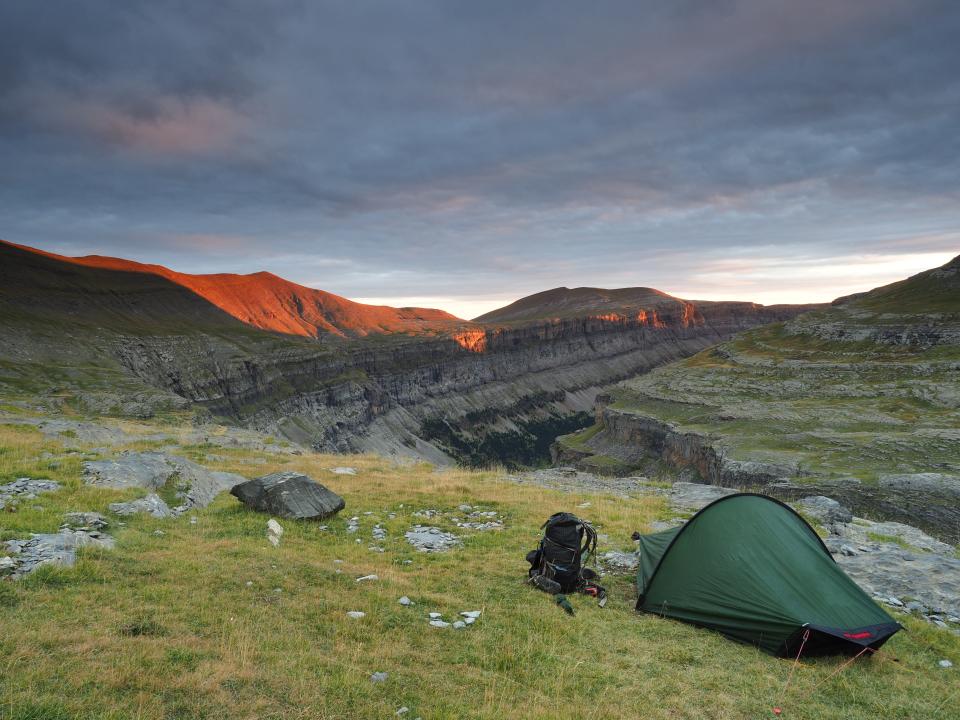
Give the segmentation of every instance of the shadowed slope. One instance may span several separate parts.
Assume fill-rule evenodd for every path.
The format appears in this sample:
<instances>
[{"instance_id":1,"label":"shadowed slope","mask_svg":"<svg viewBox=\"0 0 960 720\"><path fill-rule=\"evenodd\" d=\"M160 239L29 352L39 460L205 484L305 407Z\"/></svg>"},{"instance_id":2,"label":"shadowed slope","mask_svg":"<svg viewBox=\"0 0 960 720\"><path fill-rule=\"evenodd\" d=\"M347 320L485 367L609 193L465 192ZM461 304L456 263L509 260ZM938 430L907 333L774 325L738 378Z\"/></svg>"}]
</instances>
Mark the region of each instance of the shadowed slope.
<instances>
[{"instance_id":1,"label":"shadowed slope","mask_svg":"<svg viewBox=\"0 0 960 720\"><path fill-rule=\"evenodd\" d=\"M364 305L330 293L295 284L265 271L247 275L225 274L195 275L180 273L161 266L102 256L67 257L4 242L2 248L5 255L9 255L12 248L70 265L137 274L142 278L148 276L160 277L187 289L241 322L263 330L302 336L332 335L358 337L374 333L416 333L445 330L458 326L463 322L442 310Z\"/></svg>"}]
</instances>

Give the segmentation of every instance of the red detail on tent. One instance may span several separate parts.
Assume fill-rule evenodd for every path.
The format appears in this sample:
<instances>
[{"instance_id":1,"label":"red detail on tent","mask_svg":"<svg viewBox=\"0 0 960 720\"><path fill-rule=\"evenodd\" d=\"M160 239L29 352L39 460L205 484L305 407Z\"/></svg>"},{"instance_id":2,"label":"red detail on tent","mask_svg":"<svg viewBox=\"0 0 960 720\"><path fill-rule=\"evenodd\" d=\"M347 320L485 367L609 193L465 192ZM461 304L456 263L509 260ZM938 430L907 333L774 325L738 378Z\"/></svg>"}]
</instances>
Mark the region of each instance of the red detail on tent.
<instances>
[{"instance_id":1,"label":"red detail on tent","mask_svg":"<svg viewBox=\"0 0 960 720\"><path fill-rule=\"evenodd\" d=\"M847 638L855 640L859 640L867 638L872 636L871 632L864 631L857 633L844 633L843 636Z\"/></svg>"}]
</instances>

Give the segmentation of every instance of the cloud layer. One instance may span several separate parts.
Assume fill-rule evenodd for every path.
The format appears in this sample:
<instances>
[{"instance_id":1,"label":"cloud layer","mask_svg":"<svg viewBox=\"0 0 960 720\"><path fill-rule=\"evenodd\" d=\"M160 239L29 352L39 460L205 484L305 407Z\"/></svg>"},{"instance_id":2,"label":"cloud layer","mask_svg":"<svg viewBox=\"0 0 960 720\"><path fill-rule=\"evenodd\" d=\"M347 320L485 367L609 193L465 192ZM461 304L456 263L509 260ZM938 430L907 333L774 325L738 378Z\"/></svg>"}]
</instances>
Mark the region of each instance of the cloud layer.
<instances>
[{"instance_id":1,"label":"cloud layer","mask_svg":"<svg viewBox=\"0 0 960 720\"><path fill-rule=\"evenodd\" d=\"M51 2L4 4L0 11L0 206L3 237L70 254L98 252L169 264L187 272L268 270L348 296L384 300L438 298L450 309L467 313L555 285L651 285L701 296L819 300L895 278L883 274L960 252L960 4L933 0L564 2L283 2Z\"/></svg>"}]
</instances>

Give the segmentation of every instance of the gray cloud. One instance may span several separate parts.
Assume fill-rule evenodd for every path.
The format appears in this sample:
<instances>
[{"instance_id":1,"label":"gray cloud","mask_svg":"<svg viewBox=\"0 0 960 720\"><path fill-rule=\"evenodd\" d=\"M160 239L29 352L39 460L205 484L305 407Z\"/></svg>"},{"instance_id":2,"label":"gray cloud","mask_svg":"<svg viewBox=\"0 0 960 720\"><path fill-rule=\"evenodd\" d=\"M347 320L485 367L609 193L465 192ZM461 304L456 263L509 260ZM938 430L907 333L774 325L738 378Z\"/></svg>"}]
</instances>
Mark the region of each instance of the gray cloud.
<instances>
[{"instance_id":1,"label":"gray cloud","mask_svg":"<svg viewBox=\"0 0 960 720\"><path fill-rule=\"evenodd\" d=\"M960 228L960 74L960 7L948 0L632 2L324 2L61 2L10 2L0 7L0 199L4 237L69 252L110 252L197 271L268 269L359 297L515 295L559 284L653 284L689 287L699 265L729 255L797 258L877 252L940 252Z\"/></svg>"}]
</instances>

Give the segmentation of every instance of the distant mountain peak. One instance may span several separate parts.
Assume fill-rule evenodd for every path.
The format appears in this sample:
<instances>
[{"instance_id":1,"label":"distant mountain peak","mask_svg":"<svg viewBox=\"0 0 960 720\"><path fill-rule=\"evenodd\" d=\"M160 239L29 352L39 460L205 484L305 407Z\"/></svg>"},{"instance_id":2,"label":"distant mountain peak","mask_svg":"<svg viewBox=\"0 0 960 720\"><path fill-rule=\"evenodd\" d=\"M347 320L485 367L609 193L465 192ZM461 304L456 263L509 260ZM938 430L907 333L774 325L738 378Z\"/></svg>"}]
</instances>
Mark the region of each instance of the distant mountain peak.
<instances>
[{"instance_id":1,"label":"distant mountain peak","mask_svg":"<svg viewBox=\"0 0 960 720\"><path fill-rule=\"evenodd\" d=\"M249 274L186 274L158 265L99 255L76 257L63 256L22 245L0 241L6 245L56 261L96 269L158 276L187 289L243 323L264 330L286 334L313 337L330 334L345 337L359 337L371 334L412 333L452 329L464 325L464 321L442 310L425 308L399 308L361 304L335 294L293 283L265 270Z\"/></svg>"}]
</instances>

